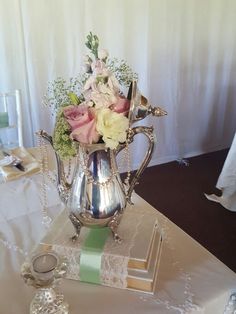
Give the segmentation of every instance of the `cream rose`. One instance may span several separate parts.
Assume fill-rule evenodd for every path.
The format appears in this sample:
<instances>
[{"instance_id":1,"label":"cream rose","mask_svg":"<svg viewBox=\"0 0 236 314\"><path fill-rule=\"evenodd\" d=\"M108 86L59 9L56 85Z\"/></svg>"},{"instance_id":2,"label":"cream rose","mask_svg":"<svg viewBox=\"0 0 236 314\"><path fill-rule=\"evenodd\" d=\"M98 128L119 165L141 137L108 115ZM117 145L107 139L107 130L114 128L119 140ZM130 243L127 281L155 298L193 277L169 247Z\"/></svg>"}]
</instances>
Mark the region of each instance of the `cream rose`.
<instances>
[{"instance_id":1,"label":"cream rose","mask_svg":"<svg viewBox=\"0 0 236 314\"><path fill-rule=\"evenodd\" d=\"M126 133L127 130L129 125L129 119L122 114L121 114L114 112L108 108L104 108L97 111L97 121L96 128L99 134L102 135L102 138L108 148L115 149L118 145L120 143L125 142L127 134Z\"/></svg>"}]
</instances>

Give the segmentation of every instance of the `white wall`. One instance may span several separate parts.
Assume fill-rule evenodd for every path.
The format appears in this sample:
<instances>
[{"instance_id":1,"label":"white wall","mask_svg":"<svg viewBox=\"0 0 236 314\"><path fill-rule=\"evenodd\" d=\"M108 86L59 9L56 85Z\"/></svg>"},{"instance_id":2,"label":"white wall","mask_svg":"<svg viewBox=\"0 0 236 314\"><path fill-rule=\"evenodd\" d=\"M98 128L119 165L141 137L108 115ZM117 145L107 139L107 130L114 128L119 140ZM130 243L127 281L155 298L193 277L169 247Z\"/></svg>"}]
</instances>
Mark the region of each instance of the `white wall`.
<instances>
[{"instance_id":1,"label":"white wall","mask_svg":"<svg viewBox=\"0 0 236 314\"><path fill-rule=\"evenodd\" d=\"M172 160L177 158L195 155L228 147L231 142L236 129L236 60L235 56L236 44L236 0L112 0L0 0L0 90L21 89L24 97L24 135L27 146L33 145L34 132L42 127L52 133L53 122L49 112L42 106L41 102L48 81L60 76L73 77L80 71L83 55L87 52L84 43L87 33L91 30L100 37L101 45L109 50L111 56L126 59L139 75L139 86L144 95L148 97L153 104L159 104L169 112L167 117L157 119L148 118L145 124L154 124L158 143L151 164L155 164ZM144 145L141 137L136 140L134 163L136 166L141 158L137 152Z\"/></svg>"}]
</instances>

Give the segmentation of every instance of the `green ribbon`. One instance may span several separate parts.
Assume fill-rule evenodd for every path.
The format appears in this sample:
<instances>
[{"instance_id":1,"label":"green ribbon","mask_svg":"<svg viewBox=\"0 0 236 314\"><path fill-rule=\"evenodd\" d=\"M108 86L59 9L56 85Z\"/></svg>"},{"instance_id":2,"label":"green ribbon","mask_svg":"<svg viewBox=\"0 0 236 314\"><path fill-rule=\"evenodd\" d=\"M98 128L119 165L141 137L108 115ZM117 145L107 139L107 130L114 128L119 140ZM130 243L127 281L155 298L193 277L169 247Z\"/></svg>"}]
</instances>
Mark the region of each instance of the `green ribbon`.
<instances>
[{"instance_id":1,"label":"green ribbon","mask_svg":"<svg viewBox=\"0 0 236 314\"><path fill-rule=\"evenodd\" d=\"M100 228L98 229L90 229L89 233L87 236L81 249L80 262L80 280L83 281L93 283L100 284L100 279L101 261L103 249L110 231L110 228Z\"/></svg>"}]
</instances>

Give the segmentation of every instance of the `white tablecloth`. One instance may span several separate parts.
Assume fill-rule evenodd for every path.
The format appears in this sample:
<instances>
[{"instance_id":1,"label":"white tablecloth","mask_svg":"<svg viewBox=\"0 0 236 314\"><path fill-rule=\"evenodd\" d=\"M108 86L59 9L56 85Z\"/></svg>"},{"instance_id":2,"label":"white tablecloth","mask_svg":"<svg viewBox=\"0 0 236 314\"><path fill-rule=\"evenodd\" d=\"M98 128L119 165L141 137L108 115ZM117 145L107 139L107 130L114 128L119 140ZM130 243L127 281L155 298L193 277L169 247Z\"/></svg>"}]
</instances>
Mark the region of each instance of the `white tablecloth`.
<instances>
[{"instance_id":1,"label":"white tablecloth","mask_svg":"<svg viewBox=\"0 0 236 314\"><path fill-rule=\"evenodd\" d=\"M213 194L214 195L206 195L206 197L210 200L218 202L227 209L231 211L235 211L236 213L236 133L226 159L223 166L222 170L217 182L216 187L221 190L222 190L222 196L220 197L217 196Z\"/></svg>"},{"instance_id":2,"label":"white tablecloth","mask_svg":"<svg viewBox=\"0 0 236 314\"><path fill-rule=\"evenodd\" d=\"M151 212L156 211L164 236L164 242L155 294L151 295L68 280L63 280L61 288L70 306L70 314L87 313L110 313L117 314L124 313L139 314L148 313L152 314L161 313L205 313L214 314L223 313L230 296L236 289L236 274L228 268L194 240L138 196L134 194L133 201L142 205L144 211ZM45 228L42 224L42 199L40 191L41 181L41 175L35 175L31 177L25 177L16 181L0 184L0 226L1 230L0 239L1 252L0 257L0 314L24 314L28 313L30 302L34 294L34 288L25 285L20 276L20 268L25 259L25 255L38 243L45 232ZM55 188L51 183L48 187L48 205L50 214L53 218L63 209Z\"/></svg>"}]
</instances>

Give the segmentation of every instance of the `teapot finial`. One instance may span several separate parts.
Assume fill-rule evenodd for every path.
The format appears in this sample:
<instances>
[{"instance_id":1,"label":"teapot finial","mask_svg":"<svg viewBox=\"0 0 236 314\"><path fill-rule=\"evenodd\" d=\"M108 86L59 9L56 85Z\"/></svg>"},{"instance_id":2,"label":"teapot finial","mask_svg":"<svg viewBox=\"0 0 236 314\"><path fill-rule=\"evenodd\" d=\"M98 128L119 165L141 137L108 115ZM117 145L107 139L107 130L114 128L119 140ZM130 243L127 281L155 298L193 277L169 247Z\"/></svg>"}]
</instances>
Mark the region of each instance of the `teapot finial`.
<instances>
[{"instance_id":1,"label":"teapot finial","mask_svg":"<svg viewBox=\"0 0 236 314\"><path fill-rule=\"evenodd\" d=\"M150 103L146 97L142 95L138 89L137 82L138 81L132 81L130 85L127 97L130 101L130 107L129 116L130 124L135 123L133 122L139 121L151 114L152 116L159 117L166 115L167 115L167 112L163 109L159 107L153 106Z\"/></svg>"}]
</instances>

